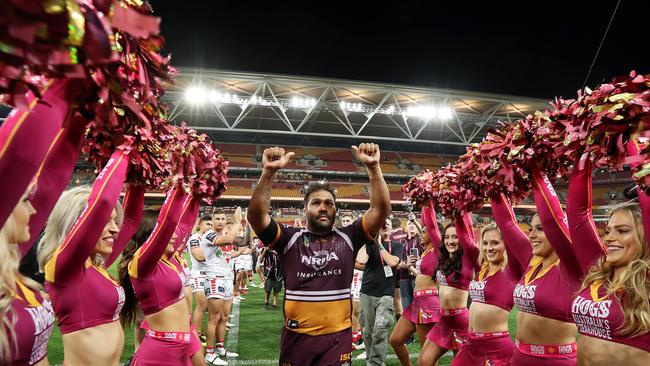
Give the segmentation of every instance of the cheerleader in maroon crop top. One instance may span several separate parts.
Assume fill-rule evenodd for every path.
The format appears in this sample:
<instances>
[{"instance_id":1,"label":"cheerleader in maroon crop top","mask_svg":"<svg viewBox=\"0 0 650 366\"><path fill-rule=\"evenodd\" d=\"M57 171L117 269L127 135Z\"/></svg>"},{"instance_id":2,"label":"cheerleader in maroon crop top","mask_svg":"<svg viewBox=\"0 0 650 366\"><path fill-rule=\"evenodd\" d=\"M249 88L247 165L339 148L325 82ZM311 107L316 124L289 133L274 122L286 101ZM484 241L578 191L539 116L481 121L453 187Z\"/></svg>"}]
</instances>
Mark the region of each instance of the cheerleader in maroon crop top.
<instances>
[{"instance_id":1,"label":"cheerleader in maroon crop top","mask_svg":"<svg viewBox=\"0 0 650 366\"><path fill-rule=\"evenodd\" d=\"M492 200L492 211L498 225L490 224L481 229L481 245L482 263L477 262L476 273L475 277L470 284L469 291L472 302L470 309L470 316L468 336L461 349L451 363L456 366L467 365L506 364L510 361L514 348L514 344L509 336L508 327L509 314L513 304L512 293L516 284L521 277L530 254L531 250L529 245L516 246L511 243L504 243L502 232L509 233L510 238L515 237L527 239L517 224L514 214L505 196L501 194Z\"/></svg>"},{"instance_id":2,"label":"cheerleader in maroon crop top","mask_svg":"<svg viewBox=\"0 0 650 366\"><path fill-rule=\"evenodd\" d=\"M402 365L411 365L407 349L403 342L416 331L421 347L423 346L428 332L440 318L440 303L434 274L438 259L438 252L436 248L440 242L440 236L435 219L435 212L432 212L430 207L423 207L422 212L422 226L429 228L422 234L421 243L425 250L415 264L409 263L409 271L416 275L413 302L403 312L390 337L390 342ZM435 235L431 241L429 231Z\"/></svg>"},{"instance_id":3,"label":"cheerleader in maroon crop top","mask_svg":"<svg viewBox=\"0 0 650 366\"><path fill-rule=\"evenodd\" d=\"M0 364L24 366L31 365L47 365L47 344L54 321L54 314L50 301L41 293L39 285L30 279L21 275L18 268L21 257L18 245L30 242L29 222L35 211L29 201L29 196L33 190L31 186L19 199L18 203L9 214L7 221L0 231L0 255L5 269L0 277L0 286L3 290L0 300L0 330Z\"/></svg>"},{"instance_id":4,"label":"cheerleader in maroon crop top","mask_svg":"<svg viewBox=\"0 0 650 366\"><path fill-rule=\"evenodd\" d=\"M532 256L522 277L516 285L513 294L514 303L518 310L517 321L516 347L510 364L517 365L576 365L575 325L571 323L570 306L575 292L579 287L577 276L580 267L574 255L565 216L556 193L547 177L538 169L531 169L532 190L538 213L532 219L530 232L526 241L518 231L503 232L504 238L508 246L517 246L515 253L523 252L523 248L532 248Z\"/></svg>"},{"instance_id":5,"label":"cheerleader in maroon crop top","mask_svg":"<svg viewBox=\"0 0 650 366\"><path fill-rule=\"evenodd\" d=\"M46 288L52 302L63 337L65 363L70 365L91 364L116 364L121 356L124 340L123 333L118 322L120 310L124 302L124 292L120 285L109 275L106 269L119 254L138 223L145 191L134 187L128 189L125 203L127 215L119 232L117 224L118 211L115 207L125 178L128 165L128 152L116 150L96 179L91 189L80 187L69 190L62 195L49 218L39 249L39 261L45 272ZM49 198L43 198L40 202L47 202Z\"/></svg>"},{"instance_id":6,"label":"cheerleader in maroon crop top","mask_svg":"<svg viewBox=\"0 0 650 366\"><path fill-rule=\"evenodd\" d=\"M8 260L15 256L17 269L19 259L30 250L43 227L57 199L67 184L80 152L80 145L86 121L78 116L70 119L65 128L59 129L41 167L36 179L36 185L28 189L29 195L24 194L9 219L14 221L21 216L27 220L13 230L24 230L27 235L17 243L20 247L20 255L1 255ZM12 315L17 317L14 326L16 339L9 343L18 345L17 350L12 351L10 365L39 365L43 359L46 364L47 343L54 321L54 313L50 300L42 296L39 286L17 273L16 285L8 287L15 293L12 305ZM39 112L32 114L25 114L24 128L42 128L42 125L35 125L32 120ZM0 244L4 248L18 251L18 247L13 248ZM17 120L8 120L5 124L12 124ZM0 356L0 363L7 361ZM37 110L46 107L37 105ZM17 146L20 148L29 146L23 142L24 146ZM16 235L12 234L8 236L15 239ZM9 331L2 334L11 334ZM3 144L8 142L3 140Z\"/></svg>"},{"instance_id":7,"label":"cheerleader in maroon crop top","mask_svg":"<svg viewBox=\"0 0 650 366\"><path fill-rule=\"evenodd\" d=\"M134 355L133 364L178 365L190 364L190 357L196 357L202 359L203 355L195 346L197 342L191 330L188 305L184 298L184 285L185 277L181 265L173 257L180 242L177 227L185 214L193 211L187 208L192 204L193 199L188 199L183 187L175 187L169 192L160 212L155 228L147 240L136 251L128 266L128 274L140 306L145 315L146 331L145 338Z\"/></svg>"},{"instance_id":8,"label":"cheerleader in maroon crop top","mask_svg":"<svg viewBox=\"0 0 650 366\"><path fill-rule=\"evenodd\" d=\"M638 189L639 204L629 203L618 206L611 210L602 241L593 221L591 205L592 182L591 163L583 160L575 164L569 188L567 211L572 237L576 246L574 254L581 265L580 269L585 278L571 305L571 313L581 335L578 340L578 360L580 364L650 365L650 324L647 320L650 310L648 300L649 292L647 284L650 265L650 252L645 233L650 232L650 196ZM630 142L625 146L630 157L638 156L638 148L634 142ZM634 171L638 164L631 164Z\"/></svg>"},{"instance_id":9,"label":"cheerleader in maroon crop top","mask_svg":"<svg viewBox=\"0 0 650 366\"><path fill-rule=\"evenodd\" d=\"M456 352L458 348L455 340L465 339L468 329L468 316L467 301L469 284L474 276L479 250L475 244L471 219L471 215L467 213L461 216L454 216L452 225L447 225L443 231L443 241L440 247L441 253L439 257L436 273L436 281L439 285L441 308L441 319L429 332L425 343L418 359L418 363L425 364L434 364L445 353L450 349Z\"/></svg>"}]
</instances>

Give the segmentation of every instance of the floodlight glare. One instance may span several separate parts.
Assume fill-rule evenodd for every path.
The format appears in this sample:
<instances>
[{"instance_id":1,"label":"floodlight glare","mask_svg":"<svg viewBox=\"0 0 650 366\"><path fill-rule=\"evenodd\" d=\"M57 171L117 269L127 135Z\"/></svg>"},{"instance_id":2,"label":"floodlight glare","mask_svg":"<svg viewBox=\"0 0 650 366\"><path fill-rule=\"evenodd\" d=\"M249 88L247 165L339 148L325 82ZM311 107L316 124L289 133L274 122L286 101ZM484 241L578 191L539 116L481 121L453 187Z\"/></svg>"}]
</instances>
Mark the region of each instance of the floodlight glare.
<instances>
[{"instance_id":1,"label":"floodlight glare","mask_svg":"<svg viewBox=\"0 0 650 366\"><path fill-rule=\"evenodd\" d=\"M436 107L432 106L413 106L408 108L406 114L410 117L415 117L420 118L426 121L433 119L437 115L438 111Z\"/></svg>"},{"instance_id":2,"label":"floodlight glare","mask_svg":"<svg viewBox=\"0 0 650 366\"><path fill-rule=\"evenodd\" d=\"M221 93L216 91L217 90L211 90L209 93L209 100L213 103L221 102L223 101L223 97Z\"/></svg>"},{"instance_id":3,"label":"floodlight glare","mask_svg":"<svg viewBox=\"0 0 650 366\"><path fill-rule=\"evenodd\" d=\"M440 120L446 121L451 119L453 115L453 112L451 108L447 107L441 107L438 112L438 116Z\"/></svg>"},{"instance_id":4,"label":"floodlight glare","mask_svg":"<svg viewBox=\"0 0 650 366\"><path fill-rule=\"evenodd\" d=\"M205 103L207 99L207 93L205 89L199 86L195 86L193 87L189 87L186 91L185 96L185 100L192 104L199 105Z\"/></svg>"}]
</instances>

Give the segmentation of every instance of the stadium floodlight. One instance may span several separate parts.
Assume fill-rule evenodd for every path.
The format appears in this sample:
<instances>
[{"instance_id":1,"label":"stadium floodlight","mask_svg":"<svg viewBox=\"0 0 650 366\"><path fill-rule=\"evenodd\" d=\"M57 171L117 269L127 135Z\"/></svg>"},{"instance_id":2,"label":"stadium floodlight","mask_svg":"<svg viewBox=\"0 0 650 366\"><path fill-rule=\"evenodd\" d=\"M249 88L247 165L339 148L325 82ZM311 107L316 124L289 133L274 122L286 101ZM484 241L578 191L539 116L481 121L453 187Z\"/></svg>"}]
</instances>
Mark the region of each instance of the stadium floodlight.
<instances>
[{"instance_id":1,"label":"stadium floodlight","mask_svg":"<svg viewBox=\"0 0 650 366\"><path fill-rule=\"evenodd\" d=\"M453 111L451 108L447 107L441 107L438 112L438 118L443 121L446 121L451 119L453 115Z\"/></svg>"},{"instance_id":2,"label":"stadium floodlight","mask_svg":"<svg viewBox=\"0 0 650 366\"><path fill-rule=\"evenodd\" d=\"M294 108L306 109L313 108L317 105L317 100L313 98L305 98L301 97L296 96L292 97L290 102L290 106Z\"/></svg>"},{"instance_id":3,"label":"stadium floodlight","mask_svg":"<svg viewBox=\"0 0 650 366\"><path fill-rule=\"evenodd\" d=\"M361 103L351 103L344 101L340 101L340 106L341 110L348 112L364 112L364 108L365 106Z\"/></svg>"},{"instance_id":4,"label":"stadium floodlight","mask_svg":"<svg viewBox=\"0 0 650 366\"><path fill-rule=\"evenodd\" d=\"M438 110L435 106L421 105L413 106L407 108L406 113L407 117L413 117L420 118L426 121L428 121L432 119L438 115Z\"/></svg>"},{"instance_id":5,"label":"stadium floodlight","mask_svg":"<svg viewBox=\"0 0 650 366\"><path fill-rule=\"evenodd\" d=\"M203 87L199 86L192 86L187 89L185 93L185 99L190 103L195 105L199 105L203 104L207 101L208 95L207 91Z\"/></svg>"},{"instance_id":6,"label":"stadium floodlight","mask_svg":"<svg viewBox=\"0 0 650 366\"><path fill-rule=\"evenodd\" d=\"M332 106L330 102L321 102L315 98L295 95L289 99L275 100L256 95L246 96L239 96L226 90L208 89L200 85L192 85L185 90L184 99L187 103L196 106L201 106L209 103L219 109L224 105L233 105L242 108L246 106L279 107L284 111L288 108L301 109L306 112L312 109L331 110ZM429 104L412 104L406 109L402 109L399 104L394 104L383 106L341 100L338 105L341 111L347 114L352 112L363 113L367 116L371 114L390 115L402 115L405 119L416 118L427 122L434 119L442 121L450 120L453 116L453 108L446 106L437 106Z\"/></svg>"}]
</instances>

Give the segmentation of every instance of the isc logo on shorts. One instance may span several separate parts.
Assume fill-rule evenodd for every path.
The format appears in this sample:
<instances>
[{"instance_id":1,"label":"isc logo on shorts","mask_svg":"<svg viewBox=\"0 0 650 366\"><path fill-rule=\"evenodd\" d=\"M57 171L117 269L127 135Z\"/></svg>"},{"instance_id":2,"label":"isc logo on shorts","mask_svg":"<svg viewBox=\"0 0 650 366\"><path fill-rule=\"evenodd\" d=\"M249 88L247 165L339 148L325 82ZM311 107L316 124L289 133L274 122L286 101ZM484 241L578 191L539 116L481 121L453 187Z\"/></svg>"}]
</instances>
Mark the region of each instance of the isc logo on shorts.
<instances>
[{"instance_id":1,"label":"isc logo on shorts","mask_svg":"<svg viewBox=\"0 0 650 366\"><path fill-rule=\"evenodd\" d=\"M340 361L348 361L344 363L344 365L348 365L351 364L352 355L351 351L350 353L341 354L340 357Z\"/></svg>"},{"instance_id":2,"label":"isc logo on shorts","mask_svg":"<svg viewBox=\"0 0 650 366\"><path fill-rule=\"evenodd\" d=\"M220 286L218 287L217 288L217 293L222 293L222 294L226 292L226 291L225 287Z\"/></svg>"}]
</instances>

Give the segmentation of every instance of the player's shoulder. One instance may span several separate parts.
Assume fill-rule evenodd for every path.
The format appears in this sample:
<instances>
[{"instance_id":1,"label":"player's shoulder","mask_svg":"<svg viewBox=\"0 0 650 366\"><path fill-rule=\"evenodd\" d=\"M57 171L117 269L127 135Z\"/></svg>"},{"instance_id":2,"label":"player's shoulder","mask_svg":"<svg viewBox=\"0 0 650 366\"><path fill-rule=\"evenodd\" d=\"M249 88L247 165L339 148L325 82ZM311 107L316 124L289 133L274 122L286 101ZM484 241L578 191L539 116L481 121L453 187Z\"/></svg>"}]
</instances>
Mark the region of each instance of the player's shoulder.
<instances>
[{"instance_id":1,"label":"player's shoulder","mask_svg":"<svg viewBox=\"0 0 650 366\"><path fill-rule=\"evenodd\" d=\"M277 224L282 236L286 238L288 240L298 233L303 232L307 232L307 230L303 228L289 225L282 223L277 223Z\"/></svg>"},{"instance_id":2,"label":"player's shoulder","mask_svg":"<svg viewBox=\"0 0 650 366\"><path fill-rule=\"evenodd\" d=\"M189 239L188 240L188 245L191 247L196 247L200 245L202 238L200 234L198 233L194 233L196 234L191 235Z\"/></svg>"},{"instance_id":3,"label":"player's shoulder","mask_svg":"<svg viewBox=\"0 0 650 366\"><path fill-rule=\"evenodd\" d=\"M213 242L215 238L219 235L215 230L211 229L205 233L203 234L202 239L210 242Z\"/></svg>"},{"instance_id":4,"label":"player's shoulder","mask_svg":"<svg viewBox=\"0 0 650 366\"><path fill-rule=\"evenodd\" d=\"M360 220L357 224L356 220L353 224L335 229L332 230L332 233L335 234L342 235L348 238L351 238L355 236L355 232L361 230L361 225Z\"/></svg>"}]
</instances>

